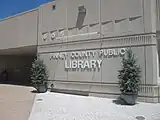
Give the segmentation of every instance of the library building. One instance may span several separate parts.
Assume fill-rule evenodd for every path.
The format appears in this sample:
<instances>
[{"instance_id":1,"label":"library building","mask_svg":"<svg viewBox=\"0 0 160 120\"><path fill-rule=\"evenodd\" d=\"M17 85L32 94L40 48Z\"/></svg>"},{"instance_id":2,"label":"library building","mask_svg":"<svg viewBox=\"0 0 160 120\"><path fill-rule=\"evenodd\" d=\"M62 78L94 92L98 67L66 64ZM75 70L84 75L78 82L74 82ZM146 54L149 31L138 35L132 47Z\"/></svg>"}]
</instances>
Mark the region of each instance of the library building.
<instances>
[{"instance_id":1,"label":"library building","mask_svg":"<svg viewBox=\"0 0 160 120\"><path fill-rule=\"evenodd\" d=\"M54 0L29 11L22 13L0 20L0 71L2 78L0 83L8 82L13 84L28 85L30 80L30 69L35 56L38 55L43 59L49 73L49 81L48 88L54 85L55 89L59 91L84 95L89 96L116 98L120 93L118 81L118 72L121 68L121 63L123 56L125 56L127 49L131 49L135 55L137 62L141 69L141 83L138 97L138 101L149 102L160 102L160 62L160 0ZM2 76L7 74L7 77Z\"/></svg>"}]
</instances>

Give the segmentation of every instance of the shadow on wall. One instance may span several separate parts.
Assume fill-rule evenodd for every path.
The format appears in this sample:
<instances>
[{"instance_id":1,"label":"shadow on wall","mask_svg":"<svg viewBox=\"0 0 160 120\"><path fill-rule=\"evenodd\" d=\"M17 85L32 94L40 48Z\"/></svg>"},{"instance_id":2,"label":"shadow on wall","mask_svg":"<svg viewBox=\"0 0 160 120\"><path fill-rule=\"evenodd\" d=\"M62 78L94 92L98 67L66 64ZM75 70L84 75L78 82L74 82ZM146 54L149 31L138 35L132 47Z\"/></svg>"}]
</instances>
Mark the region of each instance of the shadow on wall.
<instances>
[{"instance_id":1,"label":"shadow on wall","mask_svg":"<svg viewBox=\"0 0 160 120\"><path fill-rule=\"evenodd\" d=\"M3 84L19 85L24 86L31 86L30 83L30 70L32 62L34 58L34 56L22 56L24 57L20 56L0 56L1 57L2 57L1 61L0 61L1 63L0 64L4 64L5 66L2 68L0 68L0 83Z\"/></svg>"},{"instance_id":2,"label":"shadow on wall","mask_svg":"<svg viewBox=\"0 0 160 120\"><path fill-rule=\"evenodd\" d=\"M1 80L0 81L1 84L5 84L18 85L26 86L30 86L30 83L28 77L28 73L27 73L25 69L25 71L21 69L6 69L2 71L0 75Z\"/></svg>"}]
</instances>

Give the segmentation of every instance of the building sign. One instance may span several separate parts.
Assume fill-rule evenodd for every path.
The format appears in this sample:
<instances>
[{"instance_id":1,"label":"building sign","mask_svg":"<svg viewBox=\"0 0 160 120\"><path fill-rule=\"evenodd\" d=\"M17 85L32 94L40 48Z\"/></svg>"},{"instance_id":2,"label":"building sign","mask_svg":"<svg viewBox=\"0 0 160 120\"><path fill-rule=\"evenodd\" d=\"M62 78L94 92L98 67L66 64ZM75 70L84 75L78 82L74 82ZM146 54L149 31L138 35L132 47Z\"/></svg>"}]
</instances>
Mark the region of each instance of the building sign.
<instances>
[{"instance_id":1,"label":"building sign","mask_svg":"<svg viewBox=\"0 0 160 120\"><path fill-rule=\"evenodd\" d=\"M64 31L52 31L48 32L42 33L42 38L45 42L47 39L51 40L60 39L64 38Z\"/></svg>"},{"instance_id":2,"label":"building sign","mask_svg":"<svg viewBox=\"0 0 160 120\"><path fill-rule=\"evenodd\" d=\"M53 31L42 33L42 37L43 41L50 40L54 41L55 40L63 40L64 39L77 37L80 36L78 37L82 36L86 36L90 35L91 36L97 34L99 34L99 32L93 32L89 33L77 34L69 36L65 36L64 31L64 30L60 31Z\"/></svg>"},{"instance_id":3,"label":"building sign","mask_svg":"<svg viewBox=\"0 0 160 120\"><path fill-rule=\"evenodd\" d=\"M64 66L65 70L74 69L89 69L93 68L96 69L100 69L103 61L105 59L116 57L120 57L125 55L126 49L127 48L117 48L113 49L109 49L93 50L82 51L70 52L66 52L52 53L50 57L51 60L64 60Z\"/></svg>"}]
</instances>

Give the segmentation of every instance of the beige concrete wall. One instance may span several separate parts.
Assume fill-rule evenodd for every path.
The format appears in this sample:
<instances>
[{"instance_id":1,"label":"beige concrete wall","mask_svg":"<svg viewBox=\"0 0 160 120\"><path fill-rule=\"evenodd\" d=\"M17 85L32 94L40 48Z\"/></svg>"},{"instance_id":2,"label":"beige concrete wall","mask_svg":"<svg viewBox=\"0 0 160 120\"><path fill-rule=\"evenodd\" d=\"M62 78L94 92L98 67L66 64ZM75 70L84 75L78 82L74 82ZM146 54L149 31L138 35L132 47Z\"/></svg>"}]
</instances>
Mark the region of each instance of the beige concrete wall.
<instances>
[{"instance_id":1,"label":"beige concrete wall","mask_svg":"<svg viewBox=\"0 0 160 120\"><path fill-rule=\"evenodd\" d=\"M64 36L70 36L80 34L96 32L100 32L102 34L98 34L82 36L68 37L68 39L63 38L63 41L63 42L80 40L93 39L100 37L100 35L107 36L107 37L112 36L126 35L131 34L144 33L144 27L145 29L144 23L143 4L142 0L133 0L135 1L121 0L117 1L111 0L56 0L56 1L45 4L39 7L39 35L38 44L41 45L48 44L61 43L62 41L57 39L51 40L50 37L50 33L55 33L56 37L57 37L61 36L61 32L63 32ZM86 10L86 13L83 18L80 18L83 22L81 30L76 28L76 23L78 18L79 12L78 7L83 5ZM43 40L43 34L46 34L47 38L46 40ZM53 5L56 5L56 9L54 11L52 8Z\"/></svg>"},{"instance_id":2,"label":"beige concrete wall","mask_svg":"<svg viewBox=\"0 0 160 120\"><path fill-rule=\"evenodd\" d=\"M157 22L157 29L156 27L157 31L160 31L160 0L156 0L156 10L157 20L156 18Z\"/></svg>"},{"instance_id":3,"label":"beige concrete wall","mask_svg":"<svg viewBox=\"0 0 160 120\"><path fill-rule=\"evenodd\" d=\"M157 47L156 49L157 42L154 34L156 26L156 15L151 13L154 12L155 7L154 1L148 0L90 0L56 0L40 7L39 12L39 25L38 52L44 60L45 64L46 64L49 71L49 79L52 81L49 83L54 83L55 88L69 90L85 91L91 94L107 94L116 95L120 93L118 84L117 73L121 66L121 58L119 57L111 58L107 59L102 57L103 62L100 71L66 71L64 68L64 60L55 60L51 59L52 53L71 52L90 50L108 49L127 48L131 47L133 51L138 59L138 63L141 67L142 71L141 84L146 85L145 87L141 86L140 95L144 97L147 96L154 96L154 89L152 89L152 85L157 85L158 72L157 59ZM79 30L76 26L78 17L82 16L81 17L82 26ZM84 6L83 14L79 14L78 6ZM56 5L56 9L52 9L52 5ZM100 59L96 55L95 59ZM50 38L55 35L54 39Z\"/></svg>"},{"instance_id":4,"label":"beige concrete wall","mask_svg":"<svg viewBox=\"0 0 160 120\"><path fill-rule=\"evenodd\" d=\"M112 39L105 39L101 46L101 40L96 41L92 41L84 43L70 43L61 45L57 45L39 46L38 49L39 53L44 60L49 70L50 76L50 80L74 81L89 82L99 82L114 83L118 83L117 74L117 70L120 69L120 63L121 59L120 57L112 58L109 59L103 58L102 68L98 71L93 72L93 71L90 72L86 71L80 72L82 71L65 71L64 66L64 61L66 60L59 60L61 59L55 60L50 60L52 53L70 52L79 50L83 52L86 48L90 50L97 50L97 52L100 48L102 49L106 49L123 48L121 47L127 48L130 44L130 39L135 42L131 45L134 52L138 60L138 64L141 66L142 70L142 84L157 84L157 67L152 63L156 63L157 58L156 53L156 41L150 36L132 36L134 37L117 38L110 40ZM145 42L149 41L146 45L141 41L143 38ZM94 58L97 59L101 59L98 57Z\"/></svg>"},{"instance_id":5,"label":"beige concrete wall","mask_svg":"<svg viewBox=\"0 0 160 120\"><path fill-rule=\"evenodd\" d=\"M96 31L100 31L107 36L123 35L140 33L149 32L156 32L156 0L119 0L120 1L114 0L56 0L43 5L39 8L40 14L40 36L44 33L46 32L53 31L58 31L56 30L64 31L65 35L71 35L81 33ZM86 15L84 19L83 25L83 29L79 30L75 28L78 15L78 7L83 5L86 9ZM39 44L44 44L40 37L39 42ZM56 5L56 9L54 11L52 8L53 5ZM49 44L52 41L48 41ZM48 18L50 19L45 19Z\"/></svg>"},{"instance_id":6,"label":"beige concrete wall","mask_svg":"<svg viewBox=\"0 0 160 120\"><path fill-rule=\"evenodd\" d=\"M24 13L8 18L4 19L5 20L0 21L0 49L16 48L17 47L29 46L36 45L37 43L37 20L38 14L37 10L34 10Z\"/></svg>"}]
</instances>

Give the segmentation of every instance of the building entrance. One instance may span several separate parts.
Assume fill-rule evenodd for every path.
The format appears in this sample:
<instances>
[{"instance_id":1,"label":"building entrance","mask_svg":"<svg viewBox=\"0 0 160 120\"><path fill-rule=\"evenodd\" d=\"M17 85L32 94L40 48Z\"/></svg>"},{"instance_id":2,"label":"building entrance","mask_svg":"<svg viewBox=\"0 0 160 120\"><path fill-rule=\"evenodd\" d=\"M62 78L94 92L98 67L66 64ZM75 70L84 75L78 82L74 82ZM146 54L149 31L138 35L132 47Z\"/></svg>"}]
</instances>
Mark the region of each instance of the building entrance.
<instances>
[{"instance_id":1,"label":"building entrance","mask_svg":"<svg viewBox=\"0 0 160 120\"><path fill-rule=\"evenodd\" d=\"M30 69L33 61L36 55L36 48L32 49L32 53L31 51L31 47L26 48L25 47L23 48L16 48L17 50L10 49L6 50L0 51L0 83L7 84L25 85L30 85ZM30 48L30 50L28 49Z\"/></svg>"}]
</instances>

